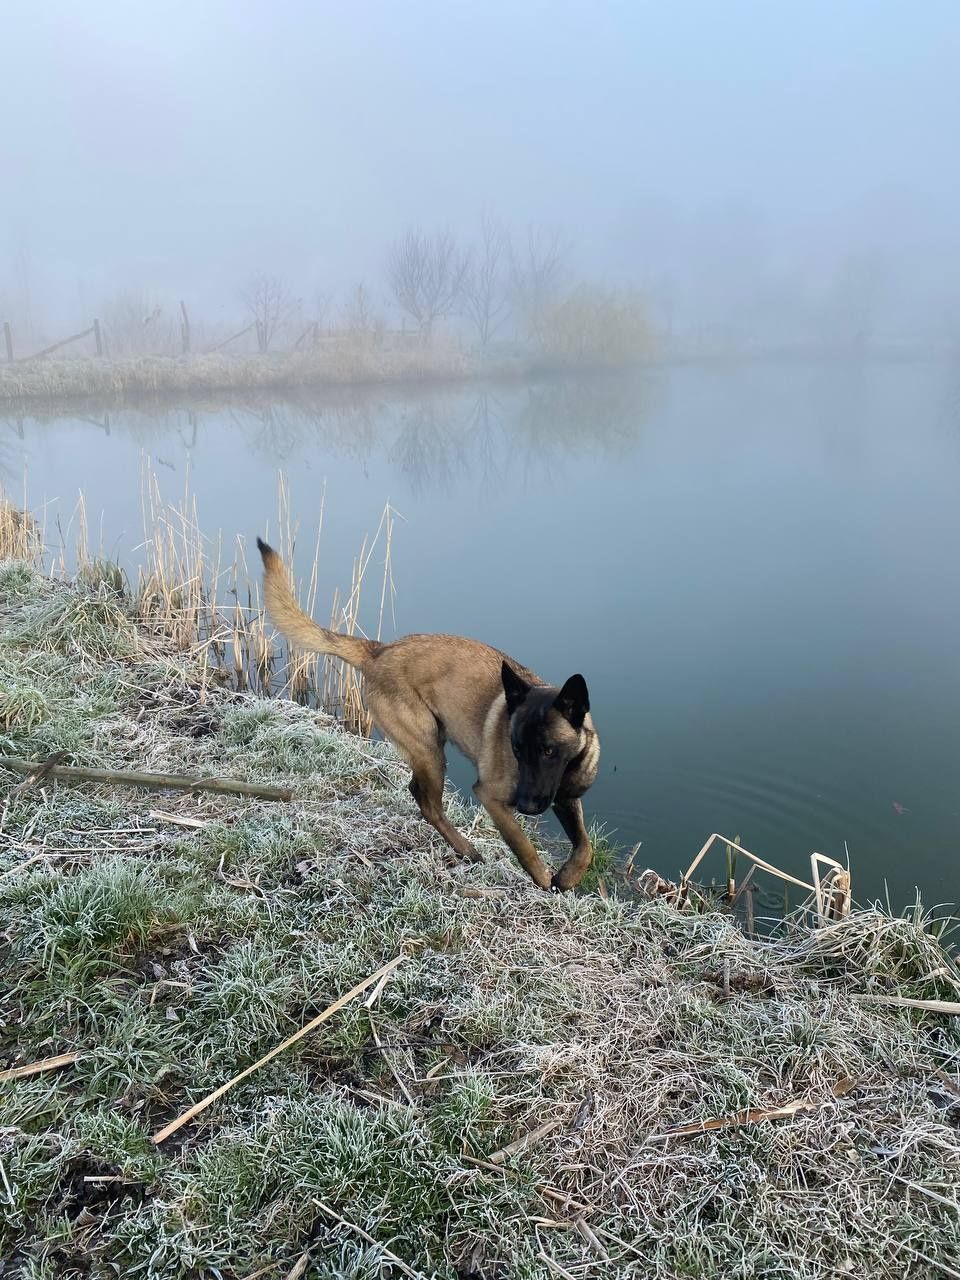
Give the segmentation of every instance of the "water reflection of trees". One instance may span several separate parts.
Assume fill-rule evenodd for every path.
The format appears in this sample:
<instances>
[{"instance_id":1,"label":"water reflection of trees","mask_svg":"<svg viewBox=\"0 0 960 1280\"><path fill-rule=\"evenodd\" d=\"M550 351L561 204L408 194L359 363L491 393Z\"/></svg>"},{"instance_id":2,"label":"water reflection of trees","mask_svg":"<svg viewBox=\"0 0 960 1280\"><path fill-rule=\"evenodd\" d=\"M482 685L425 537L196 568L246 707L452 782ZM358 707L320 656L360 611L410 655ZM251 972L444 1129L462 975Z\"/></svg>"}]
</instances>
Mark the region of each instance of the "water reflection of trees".
<instances>
[{"instance_id":1,"label":"water reflection of trees","mask_svg":"<svg viewBox=\"0 0 960 1280\"><path fill-rule=\"evenodd\" d=\"M465 462L462 437L458 431L455 416L443 410L446 408L432 399L405 408L399 416L393 440L388 450L388 457L407 479L414 494L419 494L428 489L448 487L456 473L463 469Z\"/></svg>"},{"instance_id":2,"label":"water reflection of trees","mask_svg":"<svg viewBox=\"0 0 960 1280\"><path fill-rule=\"evenodd\" d=\"M634 446L658 385L654 377L634 374L570 378L425 390L396 389L390 394L355 390L282 402L225 403L210 399L182 407L146 404L98 412L86 406L57 419L52 416L7 420L12 431L25 440L42 435L48 422L70 419L96 425L104 432L104 441L123 436L156 454L189 456L200 435L227 425L237 440L229 445L283 466L321 451L356 457L364 464L379 451L402 473L415 494L443 488L462 477L481 487L497 484L518 459L545 466L568 455L623 454Z\"/></svg>"},{"instance_id":3,"label":"water reflection of trees","mask_svg":"<svg viewBox=\"0 0 960 1280\"><path fill-rule=\"evenodd\" d=\"M648 415L659 383L655 375L624 374L584 379L557 379L529 386L525 389L523 410L518 420L518 436L528 451L548 456L552 453L622 453L635 445L642 424Z\"/></svg>"},{"instance_id":4,"label":"water reflection of trees","mask_svg":"<svg viewBox=\"0 0 960 1280\"><path fill-rule=\"evenodd\" d=\"M637 378L593 379L581 381L554 380L520 388L480 389L444 402L424 401L400 416L389 456L406 475L415 491L447 486L458 475L467 476L480 489L500 481L519 456L527 463L546 465L567 455L628 452L634 445L650 406L653 385Z\"/></svg>"}]
</instances>

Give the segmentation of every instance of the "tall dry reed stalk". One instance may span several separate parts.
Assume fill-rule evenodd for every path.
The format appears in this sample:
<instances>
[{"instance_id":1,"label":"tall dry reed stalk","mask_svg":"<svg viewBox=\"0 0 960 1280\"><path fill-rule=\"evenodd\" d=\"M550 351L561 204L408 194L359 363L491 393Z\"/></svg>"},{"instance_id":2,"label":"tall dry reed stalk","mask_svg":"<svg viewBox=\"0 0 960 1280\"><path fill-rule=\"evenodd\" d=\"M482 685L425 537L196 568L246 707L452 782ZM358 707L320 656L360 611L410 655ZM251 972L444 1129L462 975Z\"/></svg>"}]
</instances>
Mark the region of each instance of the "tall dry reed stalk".
<instances>
[{"instance_id":1,"label":"tall dry reed stalk","mask_svg":"<svg viewBox=\"0 0 960 1280\"><path fill-rule=\"evenodd\" d=\"M74 576L90 586L106 583L119 594L127 594L131 614L152 634L163 637L179 651L193 654L200 661L202 689L218 683L268 696L281 693L339 716L351 731L368 735L373 728L357 673L338 660L292 651L267 624L260 596L259 560L251 573L244 540L238 536L229 558L221 535L209 540L202 532L196 496L187 481L180 499L171 503L163 497L155 470L145 461L141 476L141 501L144 533L135 587L131 592L118 568L91 547L86 501L82 492L67 524L57 521L59 547L46 566L55 576ZM396 512L387 504L374 534L365 538L353 567L349 594L334 593L330 625L349 634L365 634L360 625L362 587L372 575L374 554L383 547L383 562L375 638L381 639L387 601L393 602L392 543ZM29 513L0 494L0 558L21 559L44 566L43 531ZM293 562L297 538L285 479L281 474L278 495L279 529L276 542L287 563ZM325 505L322 501L302 605L311 615L317 611L320 548Z\"/></svg>"},{"instance_id":2,"label":"tall dry reed stalk","mask_svg":"<svg viewBox=\"0 0 960 1280\"><path fill-rule=\"evenodd\" d=\"M156 473L145 463L141 478L141 499L144 535L136 596L139 615L145 625L170 639L179 650L202 648L205 655L212 650L221 666L223 655L220 609L215 602L221 574L222 545L220 538L212 545L201 532L195 495L190 493L188 480L180 503L168 503L162 498Z\"/></svg>"},{"instance_id":3,"label":"tall dry reed stalk","mask_svg":"<svg viewBox=\"0 0 960 1280\"><path fill-rule=\"evenodd\" d=\"M361 592L374 551L383 538L384 555L377 628L374 639L381 640L384 615L388 594L392 608L395 590L392 572L392 546L395 512L388 503L383 510L378 527L372 539L365 537L358 558L354 561L350 593L341 605L339 590L335 593L329 627L349 635L363 634L358 622ZM351 730L365 736L371 734L373 723L363 699L362 686L357 672L342 661L328 658L326 662L320 702L326 707L335 707L337 713Z\"/></svg>"}]
</instances>

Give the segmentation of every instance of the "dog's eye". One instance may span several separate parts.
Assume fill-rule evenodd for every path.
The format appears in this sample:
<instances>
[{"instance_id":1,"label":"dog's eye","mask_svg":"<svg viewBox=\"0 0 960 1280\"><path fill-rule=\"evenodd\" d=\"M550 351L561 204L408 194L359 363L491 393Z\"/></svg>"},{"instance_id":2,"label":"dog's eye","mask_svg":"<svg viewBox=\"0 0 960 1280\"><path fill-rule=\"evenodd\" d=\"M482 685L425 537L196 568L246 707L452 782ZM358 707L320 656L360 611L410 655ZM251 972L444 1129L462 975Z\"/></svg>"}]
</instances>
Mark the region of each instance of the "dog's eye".
<instances>
[{"instance_id":1,"label":"dog's eye","mask_svg":"<svg viewBox=\"0 0 960 1280\"><path fill-rule=\"evenodd\" d=\"M548 758L554 758L557 754L557 747L549 745L544 745L543 750L543 755Z\"/></svg>"}]
</instances>

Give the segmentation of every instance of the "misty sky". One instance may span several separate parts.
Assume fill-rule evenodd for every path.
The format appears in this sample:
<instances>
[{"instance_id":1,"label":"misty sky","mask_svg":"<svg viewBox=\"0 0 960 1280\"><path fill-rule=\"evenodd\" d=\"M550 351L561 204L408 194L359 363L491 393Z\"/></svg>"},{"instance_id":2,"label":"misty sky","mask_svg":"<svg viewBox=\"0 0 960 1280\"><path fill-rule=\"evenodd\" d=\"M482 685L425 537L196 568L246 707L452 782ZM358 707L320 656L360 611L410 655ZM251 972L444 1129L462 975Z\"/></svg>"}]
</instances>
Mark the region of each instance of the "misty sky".
<instances>
[{"instance_id":1,"label":"misty sky","mask_svg":"<svg viewBox=\"0 0 960 1280\"><path fill-rule=\"evenodd\" d=\"M823 271L846 248L883 250L925 285L940 306L959 280L960 189L956 156L960 106L960 4L953 0L656 3L309 3L292 0L138 3L5 0L2 4L0 298L12 307L26 271L36 298L66 308L129 286L234 311L238 291L254 271L280 272L302 293L346 289L361 279L381 293L385 245L405 222L446 223L466 233L485 204L518 225L533 220L560 226L574 246L580 271L637 283L695 273L705 289L733 287L738 277Z\"/></svg>"}]
</instances>

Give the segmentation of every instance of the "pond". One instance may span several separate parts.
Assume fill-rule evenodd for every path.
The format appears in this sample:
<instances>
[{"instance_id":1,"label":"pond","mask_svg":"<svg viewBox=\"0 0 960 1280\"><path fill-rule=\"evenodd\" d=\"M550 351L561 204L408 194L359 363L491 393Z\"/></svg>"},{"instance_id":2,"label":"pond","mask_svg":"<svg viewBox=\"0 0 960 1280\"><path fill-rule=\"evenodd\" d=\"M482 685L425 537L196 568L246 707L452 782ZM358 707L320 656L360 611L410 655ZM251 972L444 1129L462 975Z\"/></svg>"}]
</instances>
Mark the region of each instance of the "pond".
<instances>
[{"instance_id":1,"label":"pond","mask_svg":"<svg viewBox=\"0 0 960 1280\"><path fill-rule=\"evenodd\" d=\"M678 367L642 374L419 389L359 390L252 408L219 403L6 420L0 463L8 489L47 509L48 539L57 514L66 520L82 488L93 538L130 567L143 536L139 477L146 453L170 499L191 484L205 533L249 538L276 525L278 472L285 473L305 571L323 498L319 601L324 622L335 585L346 585L362 536L375 529L386 500L400 513L392 546L396 612L384 635L443 630L487 640L554 682L584 672L603 746L600 774L585 807L625 848L642 841L636 862L672 877L684 870L709 833L717 830L806 879L813 849L851 863L855 899L888 896L897 909L920 887L926 905L957 900L960 804L960 372L946 364L769 363L723 367ZM361 622L375 630L379 590L364 601ZM474 778L462 761L451 759L453 780L466 787Z\"/></svg>"}]
</instances>

